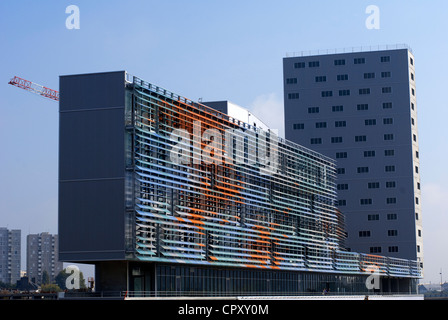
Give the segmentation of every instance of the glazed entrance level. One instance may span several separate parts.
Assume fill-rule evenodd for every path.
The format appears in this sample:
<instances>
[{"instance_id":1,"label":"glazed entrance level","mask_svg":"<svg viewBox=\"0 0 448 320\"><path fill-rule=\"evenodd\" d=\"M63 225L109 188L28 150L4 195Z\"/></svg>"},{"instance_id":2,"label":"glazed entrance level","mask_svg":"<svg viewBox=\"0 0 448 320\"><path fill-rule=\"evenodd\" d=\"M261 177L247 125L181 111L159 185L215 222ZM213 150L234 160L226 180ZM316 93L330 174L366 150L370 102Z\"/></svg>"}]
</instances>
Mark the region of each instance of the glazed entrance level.
<instances>
[{"instance_id":1,"label":"glazed entrance level","mask_svg":"<svg viewBox=\"0 0 448 320\"><path fill-rule=\"evenodd\" d=\"M322 294L324 288L330 294L336 295L371 294L417 294L417 280L409 278L385 277L379 277L378 289L368 289L366 285L367 276L361 275L330 274L309 272L275 271L259 270L243 268L239 269L229 268L203 267L195 267L183 265L153 264L130 264L130 286L128 296L164 297L175 296L258 296L292 296Z\"/></svg>"}]
</instances>

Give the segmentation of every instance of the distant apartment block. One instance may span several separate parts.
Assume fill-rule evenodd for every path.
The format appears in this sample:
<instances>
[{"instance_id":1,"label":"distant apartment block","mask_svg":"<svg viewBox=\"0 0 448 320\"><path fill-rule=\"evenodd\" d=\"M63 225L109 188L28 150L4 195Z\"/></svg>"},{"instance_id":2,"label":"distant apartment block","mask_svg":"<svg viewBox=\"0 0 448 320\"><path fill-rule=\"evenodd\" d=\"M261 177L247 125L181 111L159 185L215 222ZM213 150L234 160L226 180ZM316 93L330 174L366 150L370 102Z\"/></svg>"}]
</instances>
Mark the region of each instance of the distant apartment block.
<instances>
[{"instance_id":1,"label":"distant apartment block","mask_svg":"<svg viewBox=\"0 0 448 320\"><path fill-rule=\"evenodd\" d=\"M42 282L42 277L45 270L48 274L50 282L54 280L55 276L63 269L63 263L58 260L58 235L53 235L45 232L38 234L31 234L27 236L27 275L32 282L40 285Z\"/></svg>"},{"instance_id":2,"label":"distant apartment block","mask_svg":"<svg viewBox=\"0 0 448 320\"><path fill-rule=\"evenodd\" d=\"M285 115L285 135L287 139L324 154L337 161L337 179L338 207L346 215L347 246L352 251L423 261L419 149L417 127L417 111L414 57L410 49L405 46L391 50L315 55L303 55L283 58Z\"/></svg>"},{"instance_id":3,"label":"distant apartment block","mask_svg":"<svg viewBox=\"0 0 448 320\"><path fill-rule=\"evenodd\" d=\"M7 284L15 284L20 278L21 254L21 230L8 230L7 228L1 227L0 230L0 282Z\"/></svg>"}]
</instances>

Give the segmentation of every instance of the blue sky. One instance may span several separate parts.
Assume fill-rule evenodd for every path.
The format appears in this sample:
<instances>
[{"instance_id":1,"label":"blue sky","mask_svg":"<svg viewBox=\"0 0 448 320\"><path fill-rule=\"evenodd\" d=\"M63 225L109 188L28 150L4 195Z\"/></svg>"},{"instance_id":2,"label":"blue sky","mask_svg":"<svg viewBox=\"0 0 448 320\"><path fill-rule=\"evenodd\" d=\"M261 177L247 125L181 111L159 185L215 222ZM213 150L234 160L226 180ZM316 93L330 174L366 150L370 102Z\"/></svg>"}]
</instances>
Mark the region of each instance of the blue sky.
<instances>
[{"instance_id":1,"label":"blue sky","mask_svg":"<svg viewBox=\"0 0 448 320\"><path fill-rule=\"evenodd\" d=\"M358 0L340 1L233 0L219 1L179 0L151 1L74 0L68 1L0 1L0 62L0 226L22 230L22 249L24 254L27 233L57 232L58 126L58 106L56 102L31 94L6 84L15 75L58 90L59 75L80 73L123 70L193 100L228 100L251 109L273 127L283 130L282 59L287 52L407 43L414 51L416 65L417 98L421 169L425 270L425 281L438 282L440 270L448 274L447 233L448 215L445 202L448 197L446 161L448 155L446 139L443 132L448 114L448 103L444 97L448 65L447 61L448 2L442 0L427 2L411 0L403 1ZM368 16L365 12L367 5L376 5L380 10L380 30L368 30L364 24ZM80 11L80 30L66 28L66 6L77 5ZM23 257L23 270L27 266Z\"/></svg>"}]
</instances>

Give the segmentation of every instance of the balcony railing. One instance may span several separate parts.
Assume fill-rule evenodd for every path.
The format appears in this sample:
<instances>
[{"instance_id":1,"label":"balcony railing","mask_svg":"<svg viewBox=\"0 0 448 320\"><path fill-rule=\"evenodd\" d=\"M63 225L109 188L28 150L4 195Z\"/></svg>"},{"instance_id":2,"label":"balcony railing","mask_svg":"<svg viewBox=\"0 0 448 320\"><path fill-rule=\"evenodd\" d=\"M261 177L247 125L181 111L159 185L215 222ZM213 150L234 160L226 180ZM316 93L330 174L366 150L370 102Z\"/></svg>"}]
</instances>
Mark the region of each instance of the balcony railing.
<instances>
[{"instance_id":1,"label":"balcony railing","mask_svg":"<svg viewBox=\"0 0 448 320\"><path fill-rule=\"evenodd\" d=\"M323 49L303 51L292 52L286 53L286 58L293 57L302 57L319 55L338 54L348 53L367 52L376 51L389 50L408 49L412 54L412 48L406 44L395 44L391 45L382 45L351 47L342 48L336 49Z\"/></svg>"}]
</instances>

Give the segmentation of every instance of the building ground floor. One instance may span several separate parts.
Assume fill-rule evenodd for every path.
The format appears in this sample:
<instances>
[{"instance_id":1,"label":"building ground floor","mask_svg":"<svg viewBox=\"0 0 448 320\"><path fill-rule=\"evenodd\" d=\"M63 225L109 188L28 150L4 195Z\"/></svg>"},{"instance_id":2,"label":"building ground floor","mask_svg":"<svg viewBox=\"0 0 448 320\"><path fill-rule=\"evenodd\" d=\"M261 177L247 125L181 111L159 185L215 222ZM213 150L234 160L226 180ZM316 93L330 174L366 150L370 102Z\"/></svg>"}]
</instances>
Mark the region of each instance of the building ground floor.
<instances>
[{"instance_id":1,"label":"building ground floor","mask_svg":"<svg viewBox=\"0 0 448 320\"><path fill-rule=\"evenodd\" d=\"M126 292L131 296L154 297L187 296L195 297L224 296L281 296L316 295L328 294L333 295L376 294L417 294L418 279L382 276L372 279L368 275L356 274L342 274L323 272L269 270L248 268L213 267L209 266L125 261L106 261L95 263L95 290L103 292Z\"/></svg>"}]
</instances>

